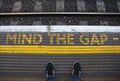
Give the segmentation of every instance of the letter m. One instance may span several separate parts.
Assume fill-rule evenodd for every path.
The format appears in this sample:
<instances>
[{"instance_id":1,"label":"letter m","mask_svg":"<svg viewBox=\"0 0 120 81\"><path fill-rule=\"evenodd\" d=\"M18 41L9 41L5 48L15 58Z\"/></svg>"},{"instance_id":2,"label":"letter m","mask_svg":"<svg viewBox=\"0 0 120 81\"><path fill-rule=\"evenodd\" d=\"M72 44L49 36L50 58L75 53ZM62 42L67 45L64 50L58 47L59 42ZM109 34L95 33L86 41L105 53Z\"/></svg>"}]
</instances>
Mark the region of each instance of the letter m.
<instances>
[{"instance_id":1,"label":"letter m","mask_svg":"<svg viewBox=\"0 0 120 81\"><path fill-rule=\"evenodd\" d=\"M8 34L6 36L6 44L9 44L9 41L12 41L14 45L15 43L16 45L17 34L16 33L12 35Z\"/></svg>"}]
</instances>

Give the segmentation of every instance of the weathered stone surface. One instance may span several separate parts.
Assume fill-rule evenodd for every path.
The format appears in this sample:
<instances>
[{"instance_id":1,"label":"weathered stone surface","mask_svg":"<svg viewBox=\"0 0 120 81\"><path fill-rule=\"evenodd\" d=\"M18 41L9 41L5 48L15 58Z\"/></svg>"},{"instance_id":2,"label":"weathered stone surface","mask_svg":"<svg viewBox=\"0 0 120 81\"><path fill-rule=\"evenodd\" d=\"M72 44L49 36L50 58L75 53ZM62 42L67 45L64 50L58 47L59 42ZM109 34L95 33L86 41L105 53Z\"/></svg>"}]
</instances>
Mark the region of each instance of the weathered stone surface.
<instances>
[{"instance_id":1,"label":"weathered stone surface","mask_svg":"<svg viewBox=\"0 0 120 81\"><path fill-rule=\"evenodd\" d=\"M105 7L104 2L103 0L96 0L97 7L97 11L100 12L105 12L106 11Z\"/></svg>"},{"instance_id":2,"label":"weathered stone surface","mask_svg":"<svg viewBox=\"0 0 120 81\"><path fill-rule=\"evenodd\" d=\"M21 1L17 1L13 4L13 8L12 11L15 12L20 12L22 4L22 2Z\"/></svg>"}]
</instances>

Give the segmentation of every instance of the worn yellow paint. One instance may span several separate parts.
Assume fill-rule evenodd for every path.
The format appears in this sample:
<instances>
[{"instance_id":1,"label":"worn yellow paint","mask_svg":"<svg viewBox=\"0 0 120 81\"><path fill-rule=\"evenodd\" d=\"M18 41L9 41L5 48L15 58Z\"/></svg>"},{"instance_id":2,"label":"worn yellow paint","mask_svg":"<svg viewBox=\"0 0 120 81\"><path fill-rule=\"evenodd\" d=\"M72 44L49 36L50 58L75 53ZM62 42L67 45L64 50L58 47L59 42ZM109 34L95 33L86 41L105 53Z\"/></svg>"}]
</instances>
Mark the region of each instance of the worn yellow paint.
<instances>
[{"instance_id":1,"label":"worn yellow paint","mask_svg":"<svg viewBox=\"0 0 120 81\"><path fill-rule=\"evenodd\" d=\"M26 46L18 45L14 46L10 45L4 46L6 45L1 45L0 48L0 54L4 53L13 54L117 54L115 53L120 54L120 46L29 46L31 45Z\"/></svg>"},{"instance_id":2,"label":"worn yellow paint","mask_svg":"<svg viewBox=\"0 0 120 81\"><path fill-rule=\"evenodd\" d=\"M117 40L118 42L119 38L116 37L112 39L116 41Z\"/></svg>"},{"instance_id":3,"label":"worn yellow paint","mask_svg":"<svg viewBox=\"0 0 120 81\"><path fill-rule=\"evenodd\" d=\"M74 33L67 33L69 34L65 33L61 34L62 33L51 33L53 34L48 33L48 36L44 36L44 34L42 37L42 34L38 33L37 34L33 33L25 34L27 33L18 33L10 34L12 33L7 33L6 36L6 45L8 44L12 44L17 45L15 44L20 45L20 44L23 45L25 44L32 45L30 44L35 45L39 45L44 42L45 39L43 38L49 38L47 39L50 43L50 45L56 45L54 44L58 45L62 45L60 44L65 45L74 45L78 43L78 44L87 45L103 45L107 42L108 42L109 39L107 35L105 34L98 34L100 35L94 34L90 34L92 35L86 34L81 34L77 37L76 38ZM77 42L74 41L77 40Z\"/></svg>"}]
</instances>

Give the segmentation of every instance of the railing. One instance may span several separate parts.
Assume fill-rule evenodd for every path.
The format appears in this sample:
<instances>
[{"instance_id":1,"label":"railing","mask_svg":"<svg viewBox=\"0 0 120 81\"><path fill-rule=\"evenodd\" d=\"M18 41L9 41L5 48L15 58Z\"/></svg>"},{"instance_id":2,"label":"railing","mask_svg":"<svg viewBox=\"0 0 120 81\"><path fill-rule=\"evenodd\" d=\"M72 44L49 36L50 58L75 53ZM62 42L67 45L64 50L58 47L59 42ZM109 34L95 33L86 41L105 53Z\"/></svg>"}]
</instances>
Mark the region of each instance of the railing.
<instances>
[{"instance_id":1,"label":"railing","mask_svg":"<svg viewBox=\"0 0 120 81\"><path fill-rule=\"evenodd\" d=\"M15 12L17 13L13 12L11 13L0 13L0 16L9 16L22 15L93 15L97 16L95 15L106 16L120 16L120 13L115 13L111 12L113 13L99 12Z\"/></svg>"}]
</instances>

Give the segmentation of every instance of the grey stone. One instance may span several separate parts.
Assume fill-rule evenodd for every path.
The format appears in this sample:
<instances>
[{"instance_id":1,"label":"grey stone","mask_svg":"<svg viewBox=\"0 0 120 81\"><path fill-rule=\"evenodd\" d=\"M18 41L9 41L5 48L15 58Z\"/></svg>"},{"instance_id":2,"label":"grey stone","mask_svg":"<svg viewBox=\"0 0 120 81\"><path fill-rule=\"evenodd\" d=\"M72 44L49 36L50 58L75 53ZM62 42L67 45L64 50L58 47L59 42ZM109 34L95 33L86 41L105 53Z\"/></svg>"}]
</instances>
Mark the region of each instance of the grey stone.
<instances>
[{"instance_id":1,"label":"grey stone","mask_svg":"<svg viewBox=\"0 0 120 81\"><path fill-rule=\"evenodd\" d=\"M18 25L18 21L12 21L11 19L10 25Z\"/></svg>"},{"instance_id":2,"label":"grey stone","mask_svg":"<svg viewBox=\"0 0 120 81\"><path fill-rule=\"evenodd\" d=\"M117 5L116 0L104 0L105 8L106 8L106 12L118 12L118 9Z\"/></svg>"},{"instance_id":3,"label":"grey stone","mask_svg":"<svg viewBox=\"0 0 120 81\"><path fill-rule=\"evenodd\" d=\"M99 12L105 12L106 11L105 7L104 2L103 0L96 0L97 10Z\"/></svg>"},{"instance_id":4,"label":"grey stone","mask_svg":"<svg viewBox=\"0 0 120 81\"><path fill-rule=\"evenodd\" d=\"M79 25L88 25L88 22L86 21L79 21Z\"/></svg>"},{"instance_id":5,"label":"grey stone","mask_svg":"<svg viewBox=\"0 0 120 81\"><path fill-rule=\"evenodd\" d=\"M59 25L65 25L65 23L63 22L56 22L58 26Z\"/></svg>"},{"instance_id":6,"label":"grey stone","mask_svg":"<svg viewBox=\"0 0 120 81\"><path fill-rule=\"evenodd\" d=\"M86 11L85 1L83 0L77 0L77 5L78 11Z\"/></svg>"},{"instance_id":7,"label":"grey stone","mask_svg":"<svg viewBox=\"0 0 120 81\"><path fill-rule=\"evenodd\" d=\"M41 21L33 21L33 25L41 25L42 24Z\"/></svg>"},{"instance_id":8,"label":"grey stone","mask_svg":"<svg viewBox=\"0 0 120 81\"><path fill-rule=\"evenodd\" d=\"M17 12L21 10L22 2L20 1L16 1L13 5L13 9L12 10L13 12Z\"/></svg>"},{"instance_id":9,"label":"grey stone","mask_svg":"<svg viewBox=\"0 0 120 81\"><path fill-rule=\"evenodd\" d=\"M40 1L35 1L34 10L35 11L40 11L41 13L42 9L42 2Z\"/></svg>"},{"instance_id":10,"label":"grey stone","mask_svg":"<svg viewBox=\"0 0 120 81\"><path fill-rule=\"evenodd\" d=\"M57 0L56 3L56 11L64 11L64 0Z\"/></svg>"},{"instance_id":11,"label":"grey stone","mask_svg":"<svg viewBox=\"0 0 120 81\"><path fill-rule=\"evenodd\" d=\"M0 10L2 7L2 0L0 0Z\"/></svg>"},{"instance_id":12,"label":"grey stone","mask_svg":"<svg viewBox=\"0 0 120 81\"><path fill-rule=\"evenodd\" d=\"M120 12L120 0L117 0L117 4L119 12Z\"/></svg>"},{"instance_id":13,"label":"grey stone","mask_svg":"<svg viewBox=\"0 0 120 81\"><path fill-rule=\"evenodd\" d=\"M108 21L100 21L100 25L109 25Z\"/></svg>"}]
</instances>

